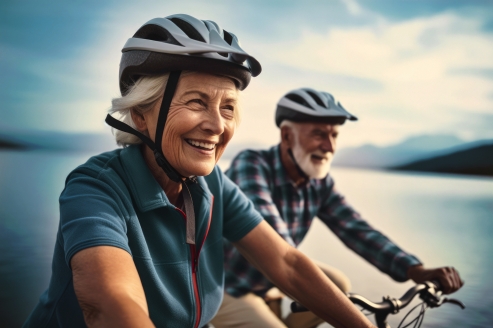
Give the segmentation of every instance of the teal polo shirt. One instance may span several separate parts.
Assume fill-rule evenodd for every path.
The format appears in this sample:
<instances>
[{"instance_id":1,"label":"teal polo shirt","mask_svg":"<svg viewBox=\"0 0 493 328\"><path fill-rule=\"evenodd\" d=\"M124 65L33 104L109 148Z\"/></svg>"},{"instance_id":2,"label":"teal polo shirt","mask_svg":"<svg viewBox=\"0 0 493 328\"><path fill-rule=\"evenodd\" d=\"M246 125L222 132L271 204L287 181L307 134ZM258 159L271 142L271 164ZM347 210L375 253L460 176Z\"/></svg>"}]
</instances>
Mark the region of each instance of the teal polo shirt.
<instances>
[{"instance_id":1,"label":"teal polo shirt","mask_svg":"<svg viewBox=\"0 0 493 328\"><path fill-rule=\"evenodd\" d=\"M222 301L224 276L223 265L223 237L233 242L242 238L263 220L252 204L234 184L216 167L208 177L198 177L197 182L189 185L193 200L196 218L196 246L186 244L186 218L182 212L170 203L165 193L154 178L146 164L138 146L131 146L95 156L69 174L60 199L60 221L53 258L51 280L48 288L27 320L24 327L85 327L82 313L74 292L72 272L70 266L72 256L83 249L96 246L112 246L120 248L131 254L144 288L151 320L158 327L200 327L211 321Z\"/></svg>"}]
</instances>

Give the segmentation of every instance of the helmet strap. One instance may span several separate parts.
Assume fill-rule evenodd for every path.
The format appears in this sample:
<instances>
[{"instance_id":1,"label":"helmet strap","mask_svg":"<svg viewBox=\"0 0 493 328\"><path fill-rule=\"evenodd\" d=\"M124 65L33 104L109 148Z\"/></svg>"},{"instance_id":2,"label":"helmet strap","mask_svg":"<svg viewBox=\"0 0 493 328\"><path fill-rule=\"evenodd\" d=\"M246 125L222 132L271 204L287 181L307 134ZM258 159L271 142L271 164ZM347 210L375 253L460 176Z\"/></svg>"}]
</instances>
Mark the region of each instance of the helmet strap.
<instances>
[{"instance_id":1,"label":"helmet strap","mask_svg":"<svg viewBox=\"0 0 493 328\"><path fill-rule=\"evenodd\" d=\"M195 219L193 201L189 188L187 184L188 180L195 181L195 179L187 178L183 176L174 168L171 165L165 157L162 148L162 140L171 102L175 93L181 73L181 71L172 71L170 73L161 104L158 119L155 140L156 147L154 150L154 155L158 164L164 171L171 180L182 183L182 191L184 208L186 215L186 244L195 245Z\"/></svg>"},{"instance_id":2,"label":"helmet strap","mask_svg":"<svg viewBox=\"0 0 493 328\"><path fill-rule=\"evenodd\" d=\"M291 148L287 148L289 149L287 151L297 170L299 175L307 181L310 179L308 175L304 172L298 164L294 156Z\"/></svg>"},{"instance_id":3,"label":"helmet strap","mask_svg":"<svg viewBox=\"0 0 493 328\"><path fill-rule=\"evenodd\" d=\"M174 71L170 73L165 89L160 108L157 125L155 139L155 148L153 149L155 158L158 164L172 181L177 182L182 182L184 177L175 169L171 165L165 157L162 148L162 140L171 102L177 87L181 71Z\"/></svg>"},{"instance_id":4,"label":"helmet strap","mask_svg":"<svg viewBox=\"0 0 493 328\"><path fill-rule=\"evenodd\" d=\"M155 141L154 142L149 138L143 134L108 114L105 121L110 126L121 131L135 135L140 139L153 151L155 159L157 163L171 180L182 184L182 190L185 212L187 217L186 222L186 242L191 245L195 245L195 219L193 202L187 182L196 180L182 176L167 160L162 150L162 140L171 102L177 87L181 71L174 71L170 73L165 89L158 118Z\"/></svg>"}]
</instances>

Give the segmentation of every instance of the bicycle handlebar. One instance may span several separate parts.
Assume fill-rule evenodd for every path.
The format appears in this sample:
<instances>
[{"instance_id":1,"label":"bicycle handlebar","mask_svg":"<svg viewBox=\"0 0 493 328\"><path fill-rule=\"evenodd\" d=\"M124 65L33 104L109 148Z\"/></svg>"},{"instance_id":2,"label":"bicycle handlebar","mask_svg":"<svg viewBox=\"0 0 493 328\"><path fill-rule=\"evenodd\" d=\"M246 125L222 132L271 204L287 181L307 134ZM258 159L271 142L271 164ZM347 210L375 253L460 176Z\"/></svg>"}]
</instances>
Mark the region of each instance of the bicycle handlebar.
<instances>
[{"instance_id":1,"label":"bicycle handlebar","mask_svg":"<svg viewBox=\"0 0 493 328\"><path fill-rule=\"evenodd\" d=\"M347 294L348 298L355 304L359 305L365 309L372 312L384 322L387 315L391 313L395 314L405 307L413 300L415 296L419 294L421 299L431 308L439 306L447 302L458 305L464 310L465 306L461 301L441 297L440 284L436 281L431 282L425 282L417 285L411 288L399 299L387 297L384 297L382 302L377 303L373 302L362 296L354 293ZM308 311L304 306L296 302L291 302L291 311L294 313Z\"/></svg>"},{"instance_id":2,"label":"bicycle handlebar","mask_svg":"<svg viewBox=\"0 0 493 328\"><path fill-rule=\"evenodd\" d=\"M412 301L415 296L425 290L427 290L435 295L436 291L436 285L430 282L426 282L423 284L419 284L415 286L410 289L399 299L391 298L388 296L383 298L383 301L379 303L375 303L360 295L352 293L348 294L349 299L354 303L359 305L368 310L375 313L379 312L398 313L400 309L405 307ZM431 291L428 289L434 289Z\"/></svg>"}]
</instances>

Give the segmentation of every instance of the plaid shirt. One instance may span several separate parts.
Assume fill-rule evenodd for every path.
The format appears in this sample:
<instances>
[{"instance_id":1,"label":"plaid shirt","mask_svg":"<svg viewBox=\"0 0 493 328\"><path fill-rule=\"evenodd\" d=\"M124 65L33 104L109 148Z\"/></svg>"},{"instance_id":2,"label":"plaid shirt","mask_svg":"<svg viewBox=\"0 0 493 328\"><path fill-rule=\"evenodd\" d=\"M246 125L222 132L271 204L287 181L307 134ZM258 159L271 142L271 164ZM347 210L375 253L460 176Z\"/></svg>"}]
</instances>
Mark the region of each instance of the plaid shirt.
<instances>
[{"instance_id":1,"label":"plaid shirt","mask_svg":"<svg viewBox=\"0 0 493 328\"><path fill-rule=\"evenodd\" d=\"M333 179L329 176L320 180L312 179L302 186L296 187L289 178L281 162L279 145L263 151L246 150L238 154L225 174L240 187L268 223L291 245L295 247L303 240L315 216L319 217L341 240L348 247L397 281L407 281L407 268L420 263L417 258L406 253L378 231L374 229L351 207L345 202L344 197L335 190ZM229 242L225 244L225 287L228 294L238 297L250 292L262 294L273 285L240 254Z\"/></svg>"}]
</instances>

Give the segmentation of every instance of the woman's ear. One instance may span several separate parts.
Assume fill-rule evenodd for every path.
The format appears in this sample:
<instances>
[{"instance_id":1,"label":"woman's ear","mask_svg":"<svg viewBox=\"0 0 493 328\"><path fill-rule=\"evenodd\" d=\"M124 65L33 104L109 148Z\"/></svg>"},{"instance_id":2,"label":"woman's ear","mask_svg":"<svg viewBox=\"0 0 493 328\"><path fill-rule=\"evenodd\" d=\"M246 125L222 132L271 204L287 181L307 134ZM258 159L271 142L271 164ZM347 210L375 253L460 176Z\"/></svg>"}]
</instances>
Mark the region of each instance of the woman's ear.
<instances>
[{"instance_id":1,"label":"woman's ear","mask_svg":"<svg viewBox=\"0 0 493 328\"><path fill-rule=\"evenodd\" d=\"M131 116L131 117L138 131L139 130L141 132L147 131L147 124L144 116L140 113L133 109L130 110Z\"/></svg>"}]
</instances>

